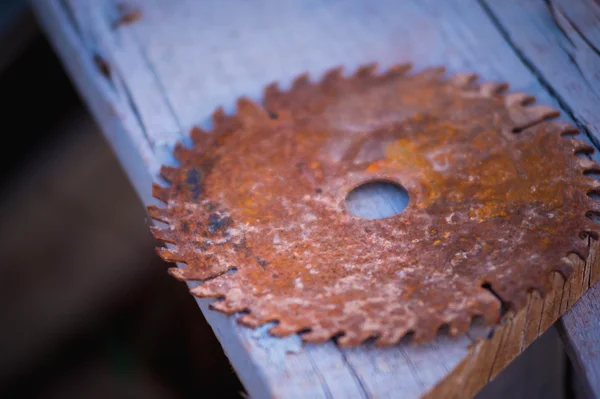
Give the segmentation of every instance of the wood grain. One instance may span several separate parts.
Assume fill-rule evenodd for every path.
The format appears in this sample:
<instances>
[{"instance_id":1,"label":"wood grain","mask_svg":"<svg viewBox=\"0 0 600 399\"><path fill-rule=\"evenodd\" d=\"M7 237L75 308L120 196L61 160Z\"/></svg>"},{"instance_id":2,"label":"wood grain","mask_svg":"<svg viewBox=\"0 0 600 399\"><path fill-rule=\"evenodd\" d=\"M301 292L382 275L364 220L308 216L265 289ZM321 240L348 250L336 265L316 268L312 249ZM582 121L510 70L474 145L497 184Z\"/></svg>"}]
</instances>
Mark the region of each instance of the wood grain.
<instances>
[{"instance_id":1,"label":"wood grain","mask_svg":"<svg viewBox=\"0 0 600 399\"><path fill-rule=\"evenodd\" d=\"M157 178L158 165L174 163L169 151L177 140L185 139L185 133L194 124L206 125L210 114L218 104L231 111L237 97L243 94L260 100L262 87L276 79L285 87L296 74L309 71L315 79L332 66L345 65L347 73L364 63L378 60L382 68L411 60L417 69L445 64L451 72L478 72L488 80L508 81L514 90L536 95L540 103L560 107L503 36L484 7L468 1L319 1L255 2L233 1L214 2L149 0L139 3L142 17L139 21L113 29L117 9L115 1L69 0L64 2L39 0L34 2L37 13L56 49L109 140L145 204L151 204L151 182ZM508 318L491 340L481 340L488 330L475 329L468 335L452 338L441 335L432 342L418 346L407 343L385 349L364 345L358 348L340 349L332 341L322 345L301 345L297 336L277 340L267 336L265 328L254 331L239 326L231 319L208 309L209 301L198 300L200 306L251 397L403 397L473 395L554 321L560 313L557 306L568 306L560 299L548 297L545 302L532 297L526 314ZM110 68L110 74L102 73L93 61L99 55ZM560 292L561 282L557 280L554 293ZM575 290L569 299L577 298L580 291Z\"/></svg>"}]
</instances>

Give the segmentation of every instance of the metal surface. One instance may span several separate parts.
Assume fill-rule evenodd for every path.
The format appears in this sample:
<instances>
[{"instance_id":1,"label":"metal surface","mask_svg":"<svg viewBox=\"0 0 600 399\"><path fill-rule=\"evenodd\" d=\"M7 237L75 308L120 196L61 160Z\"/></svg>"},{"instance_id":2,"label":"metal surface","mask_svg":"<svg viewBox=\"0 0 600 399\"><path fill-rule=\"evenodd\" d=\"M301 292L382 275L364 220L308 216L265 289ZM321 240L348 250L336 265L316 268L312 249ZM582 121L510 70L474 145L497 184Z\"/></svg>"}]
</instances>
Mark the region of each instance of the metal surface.
<instances>
[{"instance_id":1,"label":"metal surface","mask_svg":"<svg viewBox=\"0 0 600 399\"><path fill-rule=\"evenodd\" d=\"M503 307L523 308L529 290L548 291L550 272L570 273L569 252L586 258L587 247L580 237L583 232L597 236L597 228L587 216L599 207L586 193L600 189L600 184L583 173L600 167L576 154L594 151L587 144L568 138L577 131L563 122L548 122L559 113L544 106L529 105L534 99L522 93L503 94L506 84L476 83L473 75L444 76L444 69L431 69L410 75L408 66L399 66L378 76L370 65L345 79L337 69L329 72L318 84L310 83L307 77L299 77L287 93L272 85L265 90L264 107L245 99L239 100L236 114L228 117L220 110L214 114L212 131L192 130L193 148L177 147L174 153L181 166L161 169L169 187L154 186L154 195L168 205L148 208L151 216L169 226L152 228L156 237L175 246L158 250L164 260L184 263L187 267L170 269L177 279L203 281L191 291L196 296L219 298L212 307L226 313L247 312L237 320L251 327L278 320L271 333L280 337L300 331L304 340L317 343L338 335L341 345L356 345L373 336L381 346L393 344L411 331L418 342L433 338L440 327L447 325L450 335L465 332L476 315L491 323L499 321ZM351 189L371 181L394 182L407 190L410 200L406 210L387 219L366 220L349 213L344 200Z\"/></svg>"}]
</instances>

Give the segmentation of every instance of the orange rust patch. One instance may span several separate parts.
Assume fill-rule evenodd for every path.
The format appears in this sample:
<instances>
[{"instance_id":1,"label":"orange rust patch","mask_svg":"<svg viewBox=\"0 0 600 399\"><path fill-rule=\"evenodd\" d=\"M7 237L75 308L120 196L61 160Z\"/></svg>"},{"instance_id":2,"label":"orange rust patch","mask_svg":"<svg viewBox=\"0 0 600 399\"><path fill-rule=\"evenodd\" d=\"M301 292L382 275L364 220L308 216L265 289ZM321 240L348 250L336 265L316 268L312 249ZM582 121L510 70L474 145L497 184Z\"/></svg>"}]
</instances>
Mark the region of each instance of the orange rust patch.
<instances>
[{"instance_id":1,"label":"orange rust patch","mask_svg":"<svg viewBox=\"0 0 600 399\"><path fill-rule=\"evenodd\" d=\"M319 84L311 84L306 77L299 77L287 93L272 85L265 90L264 106L241 98L236 115L227 116L220 110L213 115L213 131L192 130L193 148L176 147L175 154L182 166L163 169L162 174L172 185L153 191L167 206L148 208L152 217L167 223L169 228L153 228L156 238L176 244L173 249L160 249L163 259L185 263L185 267L170 272L179 279L204 281L191 291L196 296L222 298L213 306L224 313L249 312L238 320L251 327L278 320L271 333L280 337L301 331L305 341L320 342L340 334L339 344L356 345L373 336L380 345L392 345L410 331L418 342L428 340L446 323L452 335L465 332L474 316L481 316L489 323L498 322L502 309L496 293L515 311L525 305L528 290L547 291L552 270L568 276L572 267L565 256L572 251L586 257L588 248L579 238L581 231L597 235L598 228L584 215L599 206L585 194L599 184L581 173L596 166L575 156L574 151L591 150L584 143L561 136L574 133L572 126L548 121L557 111L529 104L532 97L516 94L502 95L503 84L477 84L471 79L445 78L440 68L409 75L407 66L399 66L377 76L371 68L361 68L352 78L343 78L338 69L328 72ZM367 181L390 181L407 189L411 200L404 212L388 219L365 220L348 213L344 200L350 190Z\"/></svg>"}]
</instances>

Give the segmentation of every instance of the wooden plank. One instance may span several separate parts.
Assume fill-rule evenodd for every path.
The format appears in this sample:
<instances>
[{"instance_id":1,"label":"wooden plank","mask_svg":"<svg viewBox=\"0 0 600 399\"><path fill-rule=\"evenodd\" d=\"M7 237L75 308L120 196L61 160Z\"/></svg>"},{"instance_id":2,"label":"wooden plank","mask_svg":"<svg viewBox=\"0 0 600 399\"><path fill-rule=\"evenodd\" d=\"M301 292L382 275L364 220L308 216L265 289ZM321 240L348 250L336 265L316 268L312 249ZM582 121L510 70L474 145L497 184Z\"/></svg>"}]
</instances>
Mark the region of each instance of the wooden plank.
<instances>
[{"instance_id":1,"label":"wooden plank","mask_svg":"<svg viewBox=\"0 0 600 399\"><path fill-rule=\"evenodd\" d=\"M211 111L220 104L231 110L237 96L244 94L259 100L263 85L277 79L286 86L296 74L307 71L318 77L328 68L342 63L349 71L361 64L377 60L383 68L399 62L412 61L417 68L445 64L450 72L477 71L487 79L509 81L515 91L524 91L537 96L541 103L558 106L493 25L485 10L477 4L460 1L323 1L253 2L233 1L213 2L150 0L139 3L142 17L135 23L113 28L117 7L114 1L73 0L64 2L39 0L33 3L48 34L125 167L144 203L150 204L150 182L155 179L158 165L173 162L168 151L187 129L194 124L205 124ZM250 395L254 397L416 397L443 393L445 397L471 397L546 328L558 312L545 313L539 299L532 298L526 312L509 319L491 340L472 339L478 332L452 339L442 336L427 345L402 344L391 348L380 349L367 345L352 349L340 349L332 342L317 346L300 345L298 337L275 339L268 337L264 328L254 331L239 327L232 319L208 310L209 301L197 301ZM94 56L100 54L112 72L108 76L94 65ZM563 302L552 298L554 304Z\"/></svg>"},{"instance_id":2,"label":"wooden plank","mask_svg":"<svg viewBox=\"0 0 600 399\"><path fill-rule=\"evenodd\" d=\"M596 144L600 139L600 51L600 5L592 0L571 1L563 0L527 0L510 0L502 3L486 0L484 4L487 12L519 55L532 71L549 89L566 110ZM590 390L600 397L600 310L597 305L600 301L600 289L596 286L570 311L562 319L561 331L565 339L570 356L582 375L587 376ZM571 302L598 279L598 268L590 268L577 283L580 288L569 294Z\"/></svg>"}]
</instances>

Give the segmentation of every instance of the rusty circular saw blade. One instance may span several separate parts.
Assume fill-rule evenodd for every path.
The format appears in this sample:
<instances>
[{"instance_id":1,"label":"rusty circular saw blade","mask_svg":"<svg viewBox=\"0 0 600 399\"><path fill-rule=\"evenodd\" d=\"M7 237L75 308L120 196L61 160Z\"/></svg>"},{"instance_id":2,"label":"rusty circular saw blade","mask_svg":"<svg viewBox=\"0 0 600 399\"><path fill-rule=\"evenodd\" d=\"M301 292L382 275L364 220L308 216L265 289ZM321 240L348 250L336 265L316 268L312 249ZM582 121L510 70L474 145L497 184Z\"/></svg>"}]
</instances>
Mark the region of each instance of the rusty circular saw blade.
<instances>
[{"instance_id":1,"label":"rusty circular saw blade","mask_svg":"<svg viewBox=\"0 0 600 399\"><path fill-rule=\"evenodd\" d=\"M215 111L212 130L192 129L193 148L176 145L175 154L181 166L161 168L169 186L154 185L154 195L167 206L149 208L150 215L168 226L152 228L156 238L173 245L158 250L164 260L185 264L170 271L177 279L202 282L190 291L198 297L219 298L211 307L226 314L245 312L237 321L252 328L276 320L270 333L278 337L300 332L304 341L321 342L337 335L340 345L356 345L372 337L381 345L392 345L411 332L419 343L433 338L440 327L447 326L451 335L466 332L475 316L491 324L500 321L502 304L518 311L525 305L528 292L535 289L543 295L549 288L550 274L555 270L568 277L572 268L567 255L587 256L587 246L580 236L584 233L597 237L597 228L588 217L599 205L586 194L599 188L599 183L583 173L600 167L576 154L594 151L588 144L571 138L578 131L566 123L551 121L559 112L533 103L533 97L520 93L505 94L507 84L477 83L475 75L463 74L447 77L441 67L412 74L405 64L377 74L373 65L361 68L348 78L338 69L330 70L317 84L301 75L286 92L273 85L266 87L263 106L242 97L233 116ZM405 188L411 197L406 210L390 218L366 220L348 212L344 201L350 189L371 181L393 182Z\"/></svg>"}]
</instances>

